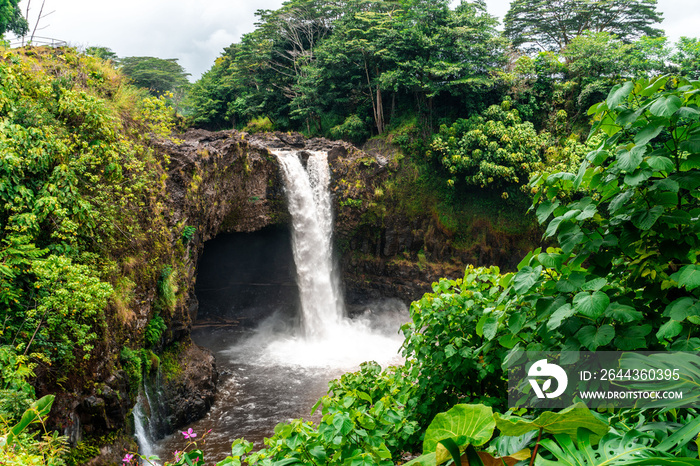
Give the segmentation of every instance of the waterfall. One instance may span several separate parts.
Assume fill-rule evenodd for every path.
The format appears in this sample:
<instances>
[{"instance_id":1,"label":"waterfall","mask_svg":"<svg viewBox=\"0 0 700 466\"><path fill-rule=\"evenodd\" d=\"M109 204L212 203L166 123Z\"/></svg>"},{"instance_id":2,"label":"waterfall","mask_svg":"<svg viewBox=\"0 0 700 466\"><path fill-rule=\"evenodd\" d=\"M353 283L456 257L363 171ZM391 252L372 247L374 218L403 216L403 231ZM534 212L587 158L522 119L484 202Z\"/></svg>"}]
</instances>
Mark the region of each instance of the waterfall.
<instances>
[{"instance_id":1,"label":"waterfall","mask_svg":"<svg viewBox=\"0 0 700 466\"><path fill-rule=\"evenodd\" d=\"M207 437L207 459L211 450L214 461L222 461L231 451L231 438L246 437L260 447L279 421L308 416L312 406L327 392L328 382L346 371L355 371L363 361L375 361L381 365L398 364L404 361L398 353L403 340L397 329L409 319L405 305L399 301L383 300L369 303L362 313L354 312L352 317L345 317L338 271L334 266L332 247L333 218L330 190L330 173L326 152L304 152L305 165L300 152L276 150L291 218L292 254L295 264L301 309L302 331L290 323L289 314L297 309L296 294L292 302L281 303L279 311L259 321L256 329L250 330L238 325L223 326L217 325L196 327L192 335L195 342L207 346L215 352L222 383L214 406L205 418L182 428L191 428L197 432L212 431ZM182 447L182 435L173 435L160 442L157 451L163 457ZM217 250L222 260L236 262L238 258L235 254L228 256ZM231 301L242 300L236 293L230 293ZM220 266L213 265L212 273L222 273ZM270 260L267 251L259 260ZM285 253L285 263L291 258Z\"/></svg>"},{"instance_id":2,"label":"waterfall","mask_svg":"<svg viewBox=\"0 0 700 466\"><path fill-rule=\"evenodd\" d=\"M135 436L139 449L139 454L143 457L147 458L154 454L154 439L151 434L149 426L149 420L145 413L147 406L147 399L143 391L140 391L135 405L133 411L135 431Z\"/></svg>"},{"instance_id":3,"label":"waterfall","mask_svg":"<svg viewBox=\"0 0 700 466\"><path fill-rule=\"evenodd\" d=\"M307 338L323 337L341 322L343 315L342 299L339 290L337 274L333 266L332 243L333 221L331 200L329 187L330 175L326 152L310 152L305 170L299 153L295 151L275 151L283 172L284 186L292 219L292 233L293 251L301 302L303 329Z\"/></svg>"},{"instance_id":4,"label":"waterfall","mask_svg":"<svg viewBox=\"0 0 700 466\"><path fill-rule=\"evenodd\" d=\"M167 425L166 411L162 389L162 374L159 367L156 372L151 374L145 373L143 379L143 385L139 391L136 404L133 410L135 432L134 436L139 447L139 452L142 457L147 458L155 454L155 447L157 440L163 437L168 430Z\"/></svg>"}]
</instances>

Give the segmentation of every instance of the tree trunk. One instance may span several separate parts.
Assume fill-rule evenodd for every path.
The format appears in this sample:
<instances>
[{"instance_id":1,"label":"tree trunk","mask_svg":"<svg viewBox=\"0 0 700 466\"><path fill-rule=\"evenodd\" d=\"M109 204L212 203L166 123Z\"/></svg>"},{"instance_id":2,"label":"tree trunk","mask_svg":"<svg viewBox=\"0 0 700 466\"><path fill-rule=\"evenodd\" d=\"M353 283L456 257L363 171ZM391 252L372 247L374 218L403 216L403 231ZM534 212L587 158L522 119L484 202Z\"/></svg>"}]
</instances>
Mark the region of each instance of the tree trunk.
<instances>
[{"instance_id":1,"label":"tree trunk","mask_svg":"<svg viewBox=\"0 0 700 466\"><path fill-rule=\"evenodd\" d=\"M377 103L376 108L376 117L378 132L380 134L382 134L384 130L384 123L383 108L382 95L379 84L377 82L376 89L376 99Z\"/></svg>"}]
</instances>

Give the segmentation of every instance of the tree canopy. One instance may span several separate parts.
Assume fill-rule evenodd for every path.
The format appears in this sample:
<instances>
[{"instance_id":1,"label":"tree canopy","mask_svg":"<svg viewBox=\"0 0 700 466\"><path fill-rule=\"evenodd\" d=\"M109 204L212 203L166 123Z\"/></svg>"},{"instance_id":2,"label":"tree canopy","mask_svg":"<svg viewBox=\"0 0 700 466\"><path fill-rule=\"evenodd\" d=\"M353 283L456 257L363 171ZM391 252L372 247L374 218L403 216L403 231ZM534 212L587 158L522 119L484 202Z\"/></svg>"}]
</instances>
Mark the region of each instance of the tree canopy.
<instances>
[{"instance_id":1,"label":"tree canopy","mask_svg":"<svg viewBox=\"0 0 700 466\"><path fill-rule=\"evenodd\" d=\"M116 63L119 59L117 55L111 48L99 46L93 46L86 48L85 53L88 55L97 57L104 60L109 60Z\"/></svg>"},{"instance_id":2,"label":"tree canopy","mask_svg":"<svg viewBox=\"0 0 700 466\"><path fill-rule=\"evenodd\" d=\"M228 48L214 66L192 90L193 118L198 124L218 128L265 114L280 128L303 128L309 132L323 133L341 124L352 115L367 115L366 124L377 134L383 133L399 109L413 109L429 128L433 119L461 104L463 109L471 104L468 97L492 87L491 72L504 62L505 42L495 28L497 21L487 14L483 2L463 3L451 10L448 1L429 2L420 0L383 1L353 0L333 4L316 0L291 0L275 11L259 11L257 29L243 37L241 43Z\"/></svg>"},{"instance_id":3,"label":"tree canopy","mask_svg":"<svg viewBox=\"0 0 700 466\"><path fill-rule=\"evenodd\" d=\"M514 0L504 19L505 33L515 46L527 45L544 50L558 51L564 48L575 38L587 31L598 32L607 32L615 35L625 42L630 42L644 35L651 37L663 36L663 31L652 26L662 21L662 14L656 10L657 0Z\"/></svg>"},{"instance_id":4,"label":"tree canopy","mask_svg":"<svg viewBox=\"0 0 700 466\"><path fill-rule=\"evenodd\" d=\"M188 85L187 74L182 66L177 63L177 59L164 59L152 57L125 57L120 60L120 67L122 72L131 79L134 85L143 88L148 89L151 94L155 96L159 96Z\"/></svg>"},{"instance_id":5,"label":"tree canopy","mask_svg":"<svg viewBox=\"0 0 700 466\"><path fill-rule=\"evenodd\" d=\"M0 38L8 31L20 36L26 34L28 30L28 23L21 13L19 6L18 7L19 0L0 0Z\"/></svg>"}]
</instances>

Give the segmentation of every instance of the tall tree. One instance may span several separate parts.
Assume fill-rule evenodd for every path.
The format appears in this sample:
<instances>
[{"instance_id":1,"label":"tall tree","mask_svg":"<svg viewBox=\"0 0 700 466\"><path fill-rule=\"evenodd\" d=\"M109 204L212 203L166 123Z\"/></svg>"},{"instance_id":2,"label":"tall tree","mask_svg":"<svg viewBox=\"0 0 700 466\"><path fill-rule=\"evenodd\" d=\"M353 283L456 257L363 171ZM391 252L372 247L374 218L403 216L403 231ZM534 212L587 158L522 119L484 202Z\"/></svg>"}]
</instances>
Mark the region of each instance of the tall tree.
<instances>
[{"instance_id":1,"label":"tall tree","mask_svg":"<svg viewBox=\"0 0 700 466\"><path fill-rule=\"evenodd\" d=\"M469 88L483 88L491 83L490 72L503 63L505 45L496 30L497 20L486 13L486 7L483 1L468 2L464 1L453 10L449 8L449 1L403 0L405 14L397 19L390 47L391 58L395 65L394 69L383 74L381 79L385 87L411 92L415 98L418 110L423 122L424 130L431 132L434 98L443 93L449 92L457 95Z\"/></svg>"},{"instance_id":2,"label":"tall tree","mask_svg":"<svg viewBox=\"0 0 700 466\"><path fill-rule=\"evenodd\" d=\"M177 63L177 59L164 59L152 57L125 57L120 60L120 67L123 73L129 77L136 86L148 89L151 94L155 96L160 96L167 92L175 91L188 85L187 77L190 73L186 73L183 67Z\"/></svg>"},{"instance_id":3,"label":"tall tree","mask_svg":"<svg viewBox=\"0 0 700 466\"><path fill-rule=\"evenodd\" d=\"M658 0L513 0L510 9L504 18L505 33L516 46L524 45L545 50L558 51L564 48L574 39L586 31L597 32L607 32L617 36L627 44L644 35L651 37L659 37L663 35L663 31L652 26L662 21L662 14L656 10Z\"/></svg>"},{"instance_id":4,"label":"tall tree","mask_svg":"<svg viewBox=\"0 0 700 466\"><path fill-rule=\"evenodd\" d=\"M305 123L309 132L312 120L320 130L320 116L309 103L317 99L308 92L314 90L316 50L320 44L331 32L332 24L338 15L334 3L323 0L287 0L280 9L272 11L268 10L259 10L256 14L259 18L257 34L263 44L269 45L269 53L265 54L268 67L277 74L279 79L271 81L272 86L278 89L289 101L290 116Z\"/></svg>"},{"instance_id":5,"label":"tall tree","mask_svg":"<svg viewBox=\"0 0 700 466\"><path fill-rule=\"evenodd\" d=\"M383 133L386 122L384 107L384 90L380 79L383 73L394 66L390 59L389 48L393 45L391 41L391 32L397 17L403 13L396 2L373 2L365 0L348 1L345 15L334 26L333 36L326 41L319 55L326 76L331 77L337 84L335 88L339 91L335 97L343 99L350 106L352 112L363 101L370 101L373 119L378 135Z\"/></svg>"},{"instance_id":6,"label":"tall tree","mask_svg":"<svg viewBox=\"0 0 700 466\"><path fill-rule=\"evenodd\" d=\"M0 0L0 38L8 31L20 36L26 35L29 29L28 23L22 14L20 9L18 6L19 0Z\"/></svg>"}]
</instances>

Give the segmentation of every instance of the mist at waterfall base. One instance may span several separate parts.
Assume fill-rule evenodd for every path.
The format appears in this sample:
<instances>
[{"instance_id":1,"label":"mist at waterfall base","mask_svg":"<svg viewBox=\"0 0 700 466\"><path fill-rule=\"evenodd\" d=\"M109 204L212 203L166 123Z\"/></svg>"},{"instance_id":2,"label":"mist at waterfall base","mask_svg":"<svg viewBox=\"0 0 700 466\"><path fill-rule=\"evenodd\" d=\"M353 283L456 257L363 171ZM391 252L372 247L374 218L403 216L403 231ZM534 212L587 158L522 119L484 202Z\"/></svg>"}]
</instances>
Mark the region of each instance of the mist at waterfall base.
<instances>
[{"instance_id":1,"label":"mist at waterfall base","mask_svg":"<svg viewBox=\"0 0 700 466\"><path fill-rule=\"evenodd\" d=\"M192 333L193 341L214 351L220 376L216 402L206 417L186 427L200 434L209 431L204 449L208 461L220 461L230 454L231 441L243 437L261 447L263 438L272 436L275 424L297 418L320 421L320 409L312 418L311 409L327 390L329 381L349 371L355 371L363 361L375 361L384 367L402 362L399 351L403 339L399 334L399 326L409 319L405 305L397 300L380 300L353 309L352 318L345 317L341 286L334 269L331 250L332 219L330 196L328 190L329 174L325 153L314 153L307 157L305 169L296 153L277 153L285 180L285 188L292 220L291 228L271 227L257 233L222 235L207 243L199 265L196 293L199 303L198 321ZM177 432L159 442L154 450L164 461L187 443Z\"/></svg>"}]
</instances>

